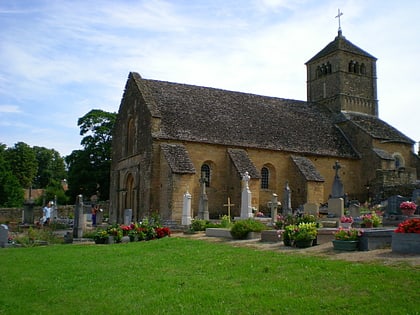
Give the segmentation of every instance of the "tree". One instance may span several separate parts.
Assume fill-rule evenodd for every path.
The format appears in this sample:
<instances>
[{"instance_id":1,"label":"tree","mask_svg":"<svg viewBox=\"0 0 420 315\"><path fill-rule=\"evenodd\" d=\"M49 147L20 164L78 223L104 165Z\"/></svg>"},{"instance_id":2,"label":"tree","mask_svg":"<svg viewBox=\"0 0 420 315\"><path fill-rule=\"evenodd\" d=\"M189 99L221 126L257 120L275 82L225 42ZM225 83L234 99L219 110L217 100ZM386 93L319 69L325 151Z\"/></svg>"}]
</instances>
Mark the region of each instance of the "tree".
<instances>
[{"instance_id":1,"label":"tree","mask_svg":"<svg viewBox=\"0 0 420 315\"><path fill-rule=\"evenodd\" d=\"M30 146L23 142L17 142L15 146L6 150L6 158L10 165L12 173L16 176L18 180L21 187L27 188L31 187L34 181L36 173L37 173L38 165L36 158L35 153Z\"/></svg>"},{"instance_id":2,"label":"tree","mask_svg":"<svg viewBox=\"0 0 420 315\"><path fill-rule=\"evenodd\" d=\"M6 147L4 144L0 144L0 206L7 207L14 207L21 206L23 202L24 198L24 190L20 185L19 181L16 176L12 173L10 164L6 158Z\"/></svg>"},{"instance_id":3,"label":"tree","mask_svg":"<svg viewBox=\"0 0 420 315\"><path fill-rule=\"evenodd\" d=\"M85 148L82 150L75 150L70 155L65 158L68 168L68 174L69 192L73 198L80 194L87 196L97 195L101 200L105 200L109 199L111 156L112 133L116 118L116 113L111 113L100 110L94 109L78 120L78 125L80 128L80 135L85 137L81 141L81 145Z\"/></svg>"},{"instance_id":4,"label":"tree","mask_svg":"<svg viewBox=\"0 0 420 315\"><path fill-rule=\"evenodd\" d=\"M67 171L66 173L64 158L61 157L59 153L53 149L49 149L42 147L34 146L33 149L35 153L36 159L38 164L38 168L33 185L34 188L45 188L49 186L54 182L60 182L67 177Z\"/></svg>"}]
</instances>

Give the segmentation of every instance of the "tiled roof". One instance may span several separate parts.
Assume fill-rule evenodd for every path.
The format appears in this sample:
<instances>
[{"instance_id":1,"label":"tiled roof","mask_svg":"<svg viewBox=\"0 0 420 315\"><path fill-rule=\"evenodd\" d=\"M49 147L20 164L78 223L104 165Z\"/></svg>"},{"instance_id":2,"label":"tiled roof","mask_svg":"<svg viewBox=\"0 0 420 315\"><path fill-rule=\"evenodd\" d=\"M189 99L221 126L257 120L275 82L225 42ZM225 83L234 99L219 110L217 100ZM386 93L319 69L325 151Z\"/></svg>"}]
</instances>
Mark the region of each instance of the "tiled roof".
<instances>
[{"instance_id":1,"label":"tiled roof","mask_svg":"<svg viewBox=\"0 0 420 315\"><path fill-rule=\"evenodd\" d=\"M311 181L324 182L325 180L323 177L318 171L314 165L308 158L300 156L291 156L292 159L295 164L307 181Z\"/></svg>"},{"instance_id":2,"label":"tiled roof","mask_svg":"<svg viewBox=\"0 0 420 315\"><path fill-rule=\"evenodd\" d=\"M388 124L377 117L369 115L351 112L343 112L343 115L349 120L361 129L368 133L372 137L379 140L386 142L397 142L410 144L414 144L414 141L406 136L396 129Z\"/></svg>"},{"instance_id":3,"label":"tiled roof","mask_svg":"<svg viewBox=\"0 0 420 315\"><path fill-rule=\"evenodd\" d=\"M379 158L386 160L394 160L394 157L388 152L384 150L376 148L373 148L373 150Z\"/></svg>"},{"instance_id":4,"label":"tiled roof","mask_svg":"<svg viewBox=\"0 0 420 315\"><path fill-rule=\"evenodd\" d=\"M161 149L165 158L169 165L173 173L186 174L190 173L192 174L196 173L195 169L186 149L183 145L165 144L161 144Z\"/></svg>"},{"instance_id":5,"label":"tiled roof","mask_svg":"<svg viewBox=\"0 0 420 315\"><path fill-rule=\"evenodd\" d=\"M246 151L242 149L236 149L228 148L228 153L235 167L238 172L238 175L242 177L245 173L245 172L249 172L248 173L251 178L260 178L260 174L253 163L250 159Z\"/></svg>"},{"instance_id":6,"label":"tiled roof","mask_svg":"<svg viewBox=\"0 0 420 315\"><path fill-rule=\"evenodd\" d=\"M372 58L376 60L378 58L376 58L360 48L349 41L339 32L337 37L336 35L335 40L331 42L307 62L308 63L312 62L312 61L322 57L326 56L335 51L340 50L349 52L367 57Z\"/></svg>"},{"instance_id":7,"label":"tiled roof","mask_svg":"<svg viewBox=\"0 0 420 315\"><path fill-rule=\"evenodd\" d=\"M258 95L190 85L143 79L137 74L133 74L138 76L136 81L141 93L146 87L147 99L153 99L154 113L158 113L161 118L160 132L152 134L156 138L219 144L228 146L256 148L329 156L357 158L356 154L345 138L335 126L333 121L328 112L313 104L302 101L262 96Z\"/></svg>"}]
</instances>

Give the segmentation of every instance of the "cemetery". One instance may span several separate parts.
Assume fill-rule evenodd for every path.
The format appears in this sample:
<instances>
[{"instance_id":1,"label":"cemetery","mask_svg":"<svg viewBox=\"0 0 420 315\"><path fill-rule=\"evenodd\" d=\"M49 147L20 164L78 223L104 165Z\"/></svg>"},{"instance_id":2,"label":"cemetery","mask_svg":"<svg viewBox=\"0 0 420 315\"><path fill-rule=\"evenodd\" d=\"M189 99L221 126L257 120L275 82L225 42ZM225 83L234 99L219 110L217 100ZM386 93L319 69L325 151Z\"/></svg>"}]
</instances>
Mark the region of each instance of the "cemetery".
<instances>
[{"instance_id":1,"label":"cemetery","mask_svg":"<svg viewBox=\"0 0 420 315\"><path fill-rule=\"evenodd\" d=\"M53 208L51 227L49 231L60 239L59 244L84 243L109 244L151 240L173 235L191 235L198 233L207 238L219 238L229 240L244 240L275 244L278 249L287 248L297 250L304 248L326 245L338 251L371 251L379 249L388 249L396 253L420 254L420 218L417 204L420 193L418 189L413 191L412 197L393 196L374 206L353 201L346 208L342 184L337 172L333 186L331 197L326 205L304 204L301 208L293 210L290 205L291 192L287 182L285 185L283 199L280 203L277 193L273 195L269 205L271 213L265 214L251 206L252 194L248 186L249 176L247 172L243 174L243 189L241 194L240 217L231 217L231 209L233 205L229 198L223 206L227 213L218 220L210 220L208 216L206 188L203 181L200 196L198 216L194 217L191 207L191 195L187 190L183 197L182 222L161 222L158 213L134 223L132 209L124 210L124 222L119 224L111 224L106 220L102 209L96 213L97 217L93 223L90 203L85 204L80 194L70 219L60 217L57 210ZM22 233L27 233L30 245L48 245L48 240L34 239L34 230L47 230L36 221L31 202L26 202L22 211L22 221L17 229ZM20 246L16 240L12 240L10 236L16 229L15 225L0 224L0 247Z\"/></svg>"}]
</instances>

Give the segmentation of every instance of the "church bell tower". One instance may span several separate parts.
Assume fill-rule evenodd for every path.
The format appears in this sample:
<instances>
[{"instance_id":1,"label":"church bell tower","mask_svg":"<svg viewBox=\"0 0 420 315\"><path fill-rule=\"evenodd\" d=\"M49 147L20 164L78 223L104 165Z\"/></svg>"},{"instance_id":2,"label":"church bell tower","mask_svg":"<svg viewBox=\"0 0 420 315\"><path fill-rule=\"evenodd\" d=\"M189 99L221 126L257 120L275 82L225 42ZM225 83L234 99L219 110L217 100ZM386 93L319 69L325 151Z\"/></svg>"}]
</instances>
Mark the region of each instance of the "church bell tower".
<instances>
[{"instance_id":1,"label":"church bell tower","mask_svg":"<svg viewBox=\"0 0 420 315\"><path fill-rule=\"evenodd\" d=\"M342 111L346 111L362 113L375 116L378 116L378 109L376 77L376 58L350 42L342 34L341 28L339 25L338 34L333 41L308 61L306 62L307 72L307 98L308 102L316 102L324 105L332 111L338 113ZM343 14L339 12L338 18Z\"/></svg>"}]
</instances>

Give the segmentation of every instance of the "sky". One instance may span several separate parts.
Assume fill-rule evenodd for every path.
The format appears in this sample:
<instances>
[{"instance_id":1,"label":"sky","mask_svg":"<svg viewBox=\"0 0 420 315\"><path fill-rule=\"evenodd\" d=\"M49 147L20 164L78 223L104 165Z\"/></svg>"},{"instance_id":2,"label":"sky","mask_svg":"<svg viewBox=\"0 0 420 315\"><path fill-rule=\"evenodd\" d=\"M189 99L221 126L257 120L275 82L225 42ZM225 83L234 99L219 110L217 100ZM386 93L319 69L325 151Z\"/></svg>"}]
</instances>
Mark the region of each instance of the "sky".
<instances>
[{"instance_id":1,"label":"sky","mask_svg":"<svg viewBox=\"0 0 420 315\"><path fill-rule=\"evenodd\" d=\"M306 62L335 38L338 30L338 8L343 14L340 20L343 35L351 42L377 58L377 78L379 109L379 117L415 141L420 141L420 116L418 90L420 86L420 20L420 1L342 0L124 0L118 1L104 0L0 0L0 142L11 148L18 142L57 150L63 157L80 148L82 138L77 121L93 108L117 113L129 72L138 72L143 78L182 83L298 100L306 100Z\"/></svg>"}]
</instances>

